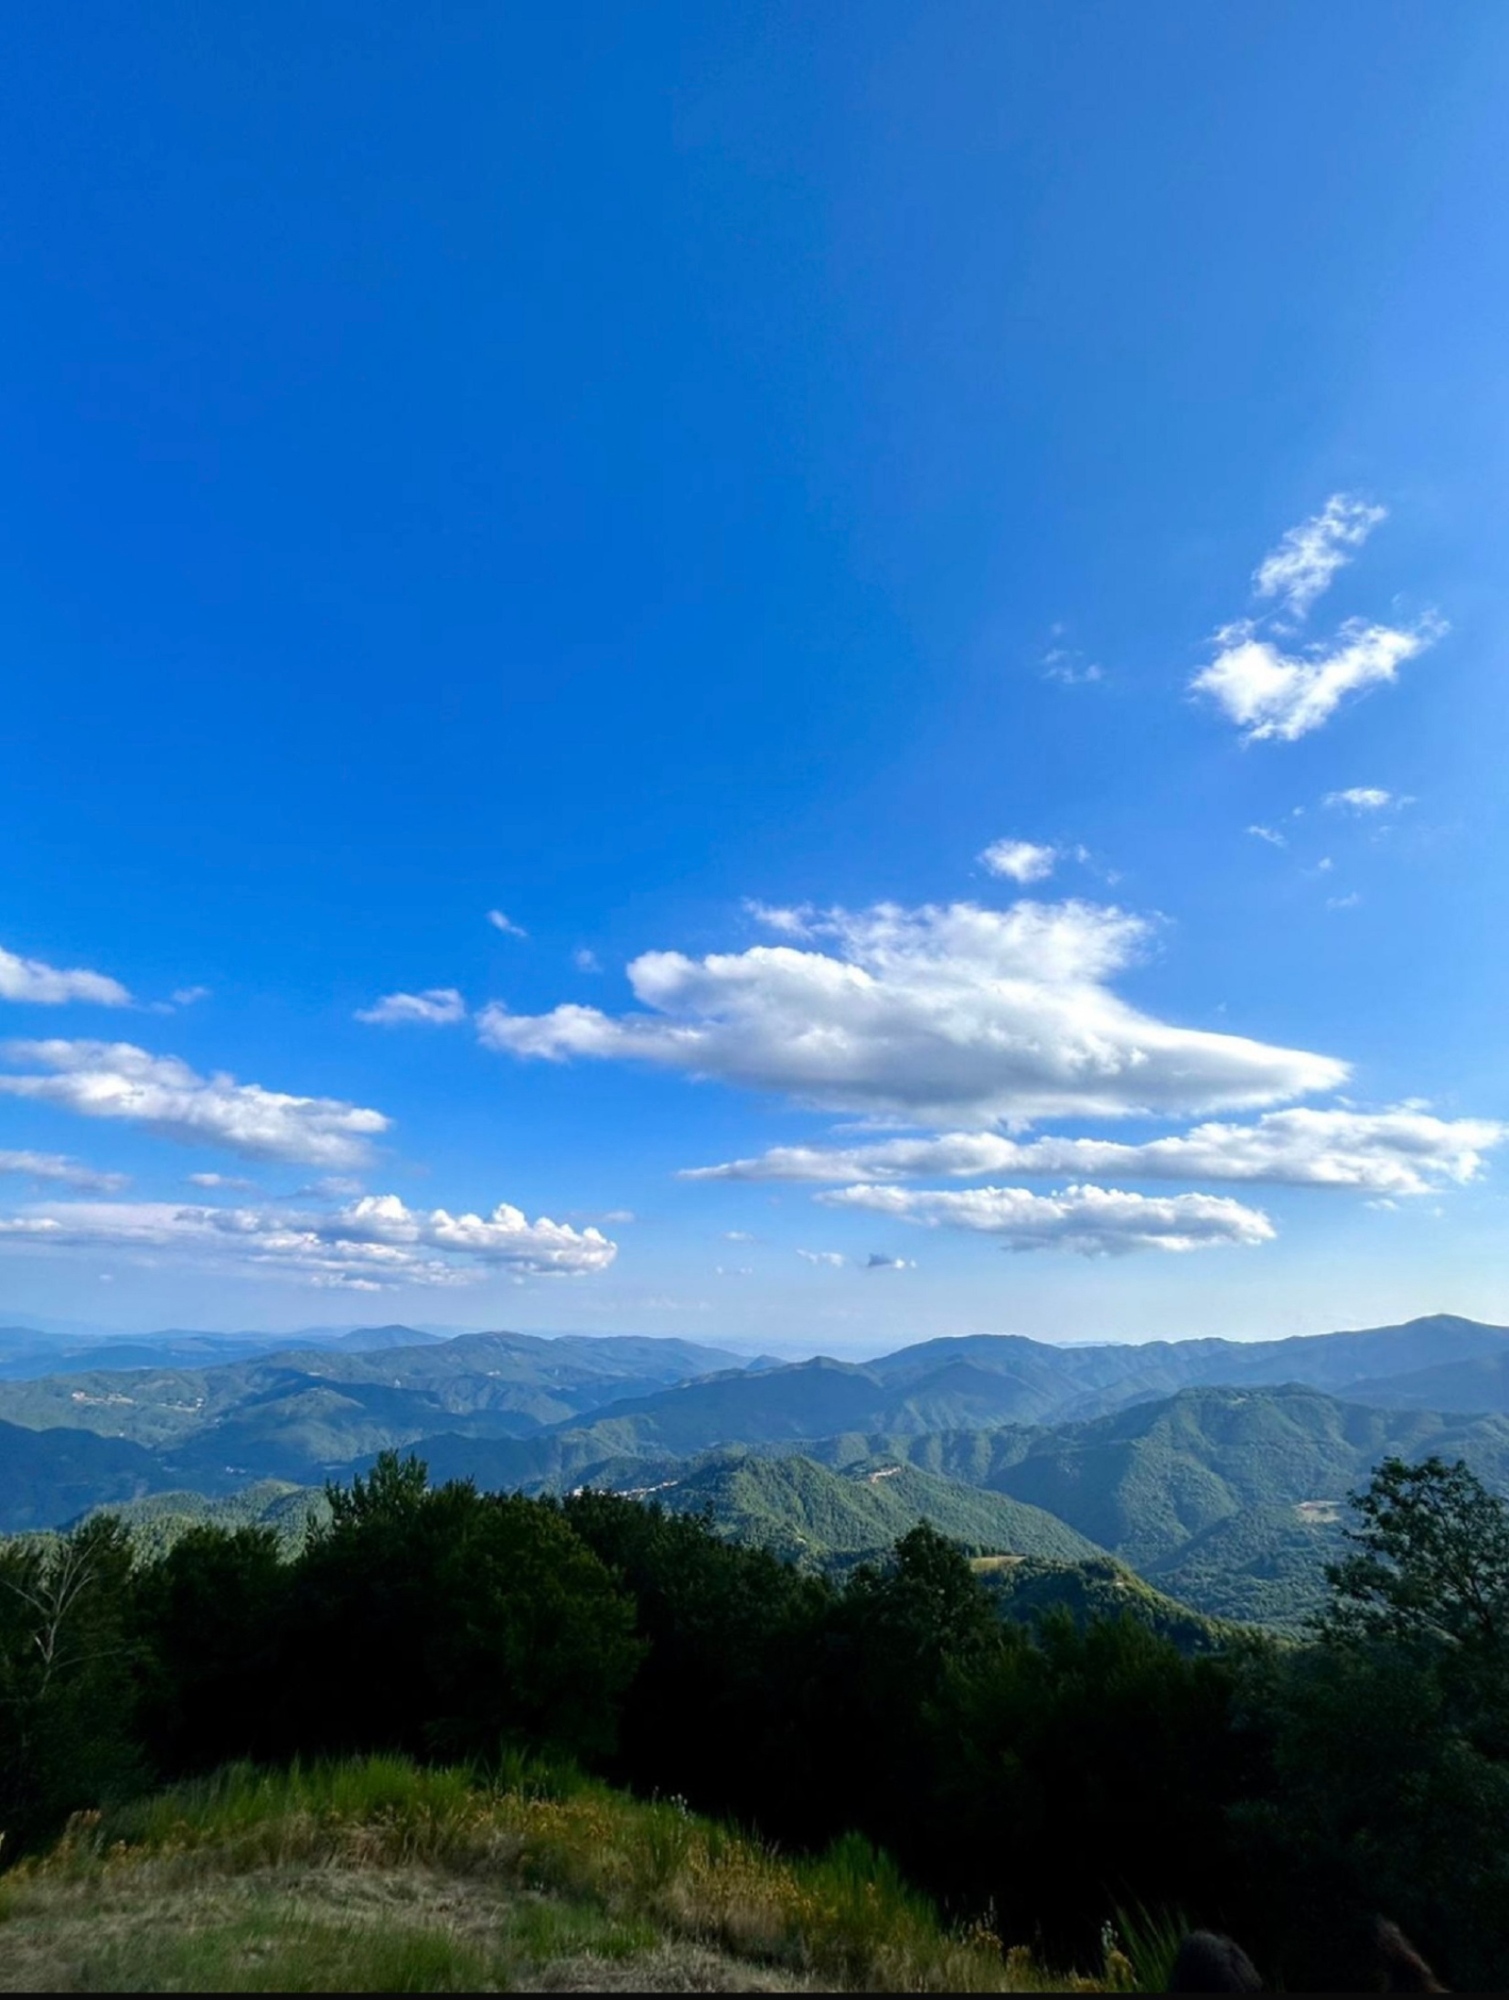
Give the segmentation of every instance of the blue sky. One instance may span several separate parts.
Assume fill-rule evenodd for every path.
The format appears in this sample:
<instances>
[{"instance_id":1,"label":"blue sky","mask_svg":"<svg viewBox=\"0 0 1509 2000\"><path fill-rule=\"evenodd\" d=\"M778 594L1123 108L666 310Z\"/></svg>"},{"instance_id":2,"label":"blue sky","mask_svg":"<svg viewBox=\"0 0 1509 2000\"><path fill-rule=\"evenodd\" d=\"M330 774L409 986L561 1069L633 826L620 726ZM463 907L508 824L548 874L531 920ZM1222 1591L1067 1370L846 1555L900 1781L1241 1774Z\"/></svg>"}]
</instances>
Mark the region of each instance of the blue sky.
<instances>
[{"instance_id":1,"label":"blue sky","mask_svg":"<svg viewBox=\"0 0 1509 2000\"><path fill-rule=\"evenodd\" d=\"M0 815L0 1318L276 1327L356 1319L674 1333L771 1348L866 1352L914 1335L999 1329L1073 1338L1317 1330L1447 1308L1505 1321L1506 629L1509 20L1476 4L1294 5L620 8L107 7L82 38L40 5L9 9L3 36L4 779Z\"/></svg>"}]
</instances>

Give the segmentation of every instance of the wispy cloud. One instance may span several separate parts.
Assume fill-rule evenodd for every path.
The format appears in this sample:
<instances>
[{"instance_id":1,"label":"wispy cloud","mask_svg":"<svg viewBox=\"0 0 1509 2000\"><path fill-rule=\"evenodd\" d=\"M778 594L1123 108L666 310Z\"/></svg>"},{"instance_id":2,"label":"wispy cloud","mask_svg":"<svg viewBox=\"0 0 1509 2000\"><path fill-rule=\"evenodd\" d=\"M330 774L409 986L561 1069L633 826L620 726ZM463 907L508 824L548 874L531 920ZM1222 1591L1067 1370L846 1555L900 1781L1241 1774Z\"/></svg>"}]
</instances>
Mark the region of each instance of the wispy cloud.
<instances>
[{"instance_id":1,"label":"wispy cloud","mask_svg":"<svg viewBox=\"0 0 1509 2000\"><path fill-rule=\"evenodd\" d=\"M118 1191L127 1185L129 1177L123 1174L97 1171L65 1155L27 1150L0 1149L0 1174L13 1174L37 1181L61 1184L78 1190L105 1193Z\"/></svg>"},{"instance_id":2,"label":"wispy cloud","mask_svg":"<svg viewBox=\"0 0 1509 2000\"><path fill-rule=\"evenodd\" d=\"M492 1268L532 1277L581 1275L606 1269L616 1256L616 1245L594 1228L579 1230L543 1217L531 1224L520 1209L501 1203L487 1216L410 1209L395 1195L367 1196L333 1212L298 1211L275 1206L210 1207L159 1203L39 1203L0 1222L0 1242L44 1248L176 1253L213 1267L287 1275L312 1284L371 1291L398 1285L448 1285L467 1282Z\"/></svg>"},{"instance_id":3,"label":"wispy cloud","mask_svg":"<svg viewBox=\"0 0 1509 2000\"><path fill-rule=\"evenodd\" d=\"M1055 643L1046 650L1039 663L1043 678L1071 687L1095 684L1105 679L1103 666L1090 660L1077 648Z\"/></svg>"},{"instance_id":4,"label":"wispy cloud","mask_svg":"<svg viewBox=\"0 0 1509 2000\"><path fill-rule=\"evenodd\" d=\"M514 922L500 909L494 908L487 911L487 920L490 925L503 934L520 939L525 939L529 936L526 930Z\"/></svg>"},{"instance_id":5,"label":"wispy cloud","mask_svg":"<svg viewBox=\"0 0 1509 2000\"><path fill-rule=\"evenodd\" d=\"M1252 577L1257 596L1278 598L1293 616L1304 618L1314 601L1328 588L1338 570L1352 559L1376 526L1386 518L1386 509L1345 494L1332 495L1320 513L1286 532L1279 544L1262 562Z\"/></svg>"},{"instance_id":6,"label":"wispy cloud","mask_svg":"<svg viewBox=\"0 0 1509 2000\"><path fill-rule=\"evenodd\" d=\"M1247 833L1275 847L1282 849L1288 846L1287 836L1277 829L1261 824L1248 825Z\"/></svg>"},{"instance_id":7,"label":"wispy cloud","mask_svg":"<svg viewBox=\"0 0 1509 2000\"><path fill-rule=\"evenodd\" d=\"M116 1007L132 1005L132 994L121 984L109 976L85 969L59 969L39 960L23 958L0 947L0 1000L33 1004L53 1005L80 1002Z\"/></svg>"},{"instance_id":8,"label":"wispy cloud","mask_svg":"<svg viewBox=\"0 0 1509 2000\"><path fill-rule=\"evenodd\" d=\"M1401 666L1431 645L1448 627L1433 611L1404 627L1356 619L1346 620L1331 640L1289 653L1271 631L1285 629L1284 616L1300 621L1384 515L1383 510L1346 495L1334 495L1320 514L1290 530L1253 575L1258 596L1279 599L1280 611L1265 635L1259 622L1246 617L1224 626L1215 636L1216 656L1190 680L1191 690L1209 698L1253 740L1292 741L1324 725L1347 697L1396 679Z\"/></svg>"},{"instance_id":9,"label":"wispy cloud","mask_svg":"<svg viewBox=\"0 0 1509 2000\"><path fill-rule=\"evenodd\" d=\"M1381 1112L1296 1108L1268 1113L1248 1125L1208 1122L1185 1133L1136 1144L1103 1139L1047 1137L1023 1141L987 1131L889 1139L851 1146L774 1148L757 1157L684 1171L683 1178L767 1182L891 1182L942 1175L964 1178L993 1174L1052 1175L1110 1175L1137 1180L1209 1180L1360 1189L1397 1195L1423 1195L1479 1178L1489 1153L1509 1140L1509 1124L1487 1119L1441 1119L1412 1104Z\"/></svg>"},{"instance_id":10,"label":"wispy cloud","mask_svg":"<svg viewBox=\"0 0 1509 2000\"><path fill-rule=\"evenodd\" d=\"M0 1074L0 1094L53 1104L87 1117L126 1120L183 1143L219 1145L246 1157L337 1167L360 1165L369 1157L370 1138L387 1130L391 1122L382 1113L337 1100L272 1092L256 1084L243 1084L223 1073L203 1078L177 1057L156 1056L132 1044L91 1041L44 1040L11 1042L2 1051L10 1060L51 1074Z\"/></svg>"},{"instance_id":11,"label":"wispy cloud","mask_svg":"<svg viewBox=\"0 0 1509 2000\"><path fill-rule=\"evenodd\" d=\"M577 970L587 973L599 973L602 968L596 953L589 947L579 947L572 953L572 961Z\"/></svg>"},{"instance_id":12,"label":"wispy cloud","mask_svg":"<svg viewBox=\"0 0 1509 2000\"><path fill-rule=\"evenodd\" d=\"M1058 849L1050 845L1037 844L1026 840L1002 838L989 845L977 858L991 873L1026 885L1046 878L1052 874L1060 858Z\"/></svg>"},{"instance_id":13,"label":"wispy cloud","mask_svg":"<svg viewBox=\"0 0 1509 2000\"><path fill-rule=\"evenodd\" d=\"M1003 911L967 904L812 913L804 919L807 949L783 943L694 959L673 951L646 952L627 968L641 1011L618 1016L575 1004L540 1015L514 1015L495 1003L477 1017L483 1043L520 1058L630 1060L774 1092L841 1111L941 1124L965 1116L986 1124L1018 1125L1053 1115L1177 1114L1266 1105L1341 1085L1348 1067L1335 1058L1162 1022L1123 1003L1108 983L1144 951L1150 926L1122 910L1078 902L1048 905L1028 901Z\"/></svg>"},{"instance_id":14,"label":"wispy cloud","mask_svg":"<svg viewBox=\"0 0 1509 2000\"><path fill-rule=\"evenodd\" d=\"M912 1270L917 1268L915 1260L879 1253L871 1253L866 1260L864 1268L869 1271L887 1270L891 1271Z\"/></svg>"},{"instance_id":15,"label":"wispy cloud","mask_svg":"<svg viewBox=\"0 0 1509 2000\"><path fill-rule=\"evenodd\" d=\"M796 1252L798 1257L812 1265L835 1268L843 1267L848 1261L843 1253L831 1251L816 1251L800 1248Z\"/></svg>"},{"instance_id":16,"label":"wispy cloud","mask_svg":"<svg viewBox=\"0 0 1509 2000\"><path fill-rule=\"evenodd\" d=\"M1183 1252L1222 1245L1257 1245L1273 1239L1275 1232L1267 1216L1228 1197L1190 1194L1158 1198L1082 1184L1044 1197L1019 1188L987 1187L960 1191L910 1190L890 1186L862 1185L828 1191L817 1198L831 1206L861 1209L928 1227L944 1226L990 1234L1013 1252L1060 1248L1084 1256L1120 1255L1143 1249Z\"/></svg>"},{"instance_id":17,"label":"wispy cloud","mask_svg":"<svg viewBox=\"0 0 1509 2000\"><path fill-rule=\"evenodd\" d=\"M467 1009L462 996L457 989L428 989L418 994L399 992L382 997L372 1007L358 1011L354 1018L364 1023L387 1026L412 1024L447 1025L466 1019Z\"/></svg>"},{"instance_id":18,"label":"wispy cloud","mask_svg":"<svg viewBox=\"0 0 1509 2000\"><path fill-rule=\"evenodd\" d=\"M1379 787L1352 787L1327 794L1322 802L1325 807L1334 810L1342 810L1361 815L1371 815L1413 803L1407 798L1401 797Z\"/></svg>"}]
</instances>

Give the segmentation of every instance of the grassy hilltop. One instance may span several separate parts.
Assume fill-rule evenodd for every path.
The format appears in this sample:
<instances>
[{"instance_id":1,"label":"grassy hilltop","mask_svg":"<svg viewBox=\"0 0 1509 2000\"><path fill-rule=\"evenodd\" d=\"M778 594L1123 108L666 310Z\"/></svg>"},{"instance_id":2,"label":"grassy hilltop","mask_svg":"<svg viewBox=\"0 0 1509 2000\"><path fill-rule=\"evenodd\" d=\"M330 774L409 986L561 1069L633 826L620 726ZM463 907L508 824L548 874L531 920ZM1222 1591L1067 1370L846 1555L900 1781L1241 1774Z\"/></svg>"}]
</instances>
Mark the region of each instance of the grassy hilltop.
<instances>
[{"instance_id":1,"label":"grassy hilltop","mask_svg":"<svg viewBox=\"0 0 1509 2000\"><path fill-rule=\"evenodd\" d=\"M1107 1980L1047 1975L1024 1949L1006 1953L983 1931L953 1933L867 1842L850 1836L819 1857L795 1863L672 1802L638 1802L562 1770L516 1769L512 1785L485 1786L464 1770L421 1770L399 1759L377 1758L279 1775L235 1768L111 1813L82 1816L50 1855L16 1869L0 1883L0 1991L978 1991L1102 1990ZM1129 1987L1137 1976L1130 1960L1112 1958L1110 1981Z\"/></svg>"}]
</instances>

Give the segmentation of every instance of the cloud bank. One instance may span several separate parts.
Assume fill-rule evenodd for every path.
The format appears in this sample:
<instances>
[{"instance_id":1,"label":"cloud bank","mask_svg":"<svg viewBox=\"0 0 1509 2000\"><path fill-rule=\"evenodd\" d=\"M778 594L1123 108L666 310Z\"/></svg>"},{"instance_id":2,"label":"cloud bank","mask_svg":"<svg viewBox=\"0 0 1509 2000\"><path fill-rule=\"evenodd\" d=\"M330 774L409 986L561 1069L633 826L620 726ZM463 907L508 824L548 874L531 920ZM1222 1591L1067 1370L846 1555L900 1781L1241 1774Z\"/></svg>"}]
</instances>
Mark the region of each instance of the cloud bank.
<instances>
[{"instance_id":1,"label":"cloud bank","mask_svg":"<svg viewBox=\"0 0 1509 2000\"><path fill-rule=\"evenodd\" d=\"M580 1231L543 1217L531 1223L517 1207L500 1203L489 1216L409 1209L396 1195L367 1196L333 1212L306 1212L273 1207L215 1207L153 1202L134 1203L88 1202L37 1204L18 1215L0 1219L0 1239L41 1247L177 1254L255 1274L283 1274L320 1286L372 1291L399 1285L443 1286L469 1282L491 1269L532 1277L583 1275L608 1268L618 1247L592 1226Z\"/></svg>"},{"instance_id":2,"label":"cloud bank","mask_svg":"<svg viewBox=\"0 0 1509 2000\"><path fill-rule=\"evenodd\" d=\"M1157 1197L1088 1185L1071 1186L1046 1196L1018 1188L986 1187L961 1191L909 1190L892 1186L858 1185L823 1193L817 1199L830 1206L864 1210L923 1226L967 1229L1000 1237L1003 1247L1015 1252L1060 1248L1084 1256L1122 1255L1147 1248L1179 1253L1221 1245L1256 1245L1271 1240L1275 1233L1267 1216L1228 1197L1197 1194Z\"/></svg>"},{"instance_id":3,"label":"cloud bank","mask_svg":"<svg viewBox=\"0 0 1509 2000\"><path fill-rule=\"evenodd\" d=\"M1261 1106L1341 1085L1348 1067L1336 1058L1163 1022L1124 1003L1108 985L1147 945L1149 925L1119 909L1072 901L1050 906L1024 900L1004 912L966 903L908 909L885 903L860 912L779 913L788 934L810 939L808 949L785 943L696 959L670 951L647 952L628 966L629 982L644 1011L615 1017L590 1006L564 1005L542 1015L514 1015L495 1003L478 1017L485 1044L523 1059L636 1061L766 1091L841 1111L942 1125L963 1118L982 1125L1016 1127L1052 1115L1186 1114Z\"/></svg>"},{"instance_id":4,"label":"cloud bank","mask_svg":"<svg viewBox=\"0 0 1509 2000\"><path fill-rule=\"evenodd\" d=\"M1509 1138L1509 1125L1482 1119L1445 1120L1408 1106L1381 1113L1300 1109L1268 1113L1250 1125L1206 1123L1183 1134L1136 1145L1095 1138L1044 1137L1027 1143L987 1132L955 1132L934 1137L900 1138L844 1147L781 1147L756 1157L683 1171L682 1178L823 1183L856 1180L890 1182L942 1174L964 1178L990 1174L1111 1174L1134 1179L1195 1179L1360 1189L1394 1195L1423 1195L1476 1179L1486 1165L1484 1154Z\"/></svg>"},{"instance_id":5,"label":"cloud bank","mask_svg":"<svg viewBox=\"0 0 1509 2000\"><path fill-rule=\"evenodd\" d=\"M155 1056L133 1044L53 1039L7 1043L2 1051L11 1061L52 1072L44 1075L0 1074L0 1093L55 1105L85 1116L128 1120L181 1143L218 1145L245 1157L330 1167L362 1165L370 1156L370 1138L389 1129L390 1120L379 1112L336 1100L271 1092L256 1084L242 1084L224 1073L203 1078L178 1058Z\"/></svg>"}]
</instances>

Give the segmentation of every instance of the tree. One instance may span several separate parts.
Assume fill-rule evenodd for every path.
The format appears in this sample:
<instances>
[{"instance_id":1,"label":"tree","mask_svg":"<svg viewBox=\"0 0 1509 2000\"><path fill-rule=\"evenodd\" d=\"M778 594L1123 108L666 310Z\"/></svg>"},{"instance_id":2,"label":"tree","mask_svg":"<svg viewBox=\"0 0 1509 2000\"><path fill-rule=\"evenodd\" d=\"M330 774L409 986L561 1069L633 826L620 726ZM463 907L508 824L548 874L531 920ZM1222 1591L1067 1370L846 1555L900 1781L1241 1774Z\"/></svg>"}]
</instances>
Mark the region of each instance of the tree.
<instances>
[{"instance_id":1,"label":"tree","mask_svg":"<svg viewBox=\"0 0 1509 2000\"><path fill-rule=\"evenodd\" d=\"M278 1657L291 1576L274 1531L259 1526L229 1530L207 1525L190 1529L161 1559L138 1572L135 1619L141 1640L144 1732L159 1767L174 1776L234 1758L265 1756L271 1741L269 1711L278 1686Z\"/></svg>"},{"instance_id":2,"label":"tree","mask_svg":"<svg viewBox=\"0 0 1509 2000\"><path fill-rule=\"evenodd\" d=\"M1370 1637L1497 1653L1509 1642L1509 1506L1485 1487L1461 1460L1451 1465L1433 1456L1414 1466L1393 1457L1382 1462L1365 1492L1351 1497L1362 1524L1346 1533L1356 1552L1326 1571L1335 1598L1321 1627L1331 1640Z\"/></svg>"},{"instance_id":3,"label":"tree","mask_svg":"<svg viewBox=\"0 0 1509 2000\"><path fill-rule=\"evenodd\" d=\"M139 1762L133 1737L134 1699L128 1608L131 1568L130 1535L114 1517L97 1516L62 1537L19 1540L0 1546L0 1826L15 1845L53 1828L70 1812L99 1803L137 1776Z\"/></svg>"},{"instance_id":4,"label":"tree","mask_svg":"<svg viewBox=\"0 0 1509 2000\"><path fill-rule=\"evenodd\" d=\"M423 1464L384 1453L368 1477L329 1491L331 1522L313 1534L293 1569L282 1678L289 1701L282 1731L287 1748L298 1753L390 1749L421 1755L493 1755L505 1739L588 1758L603 1753L613 1742L621 1698L637 1663L632 1606L553 1503L480 1493L467 1481L430 1489Z\"/></svg>"}]
</instances>

